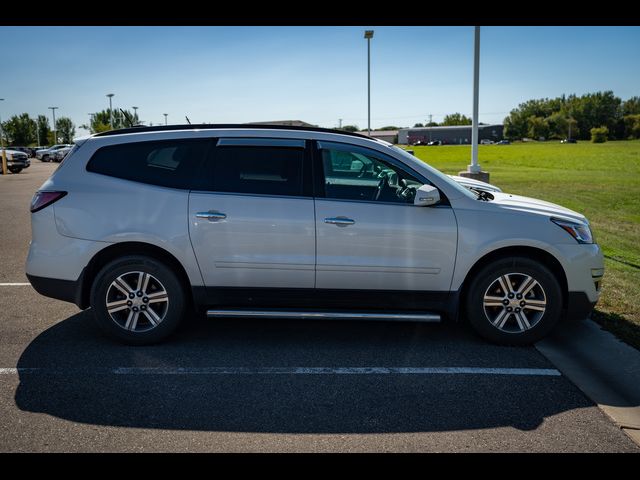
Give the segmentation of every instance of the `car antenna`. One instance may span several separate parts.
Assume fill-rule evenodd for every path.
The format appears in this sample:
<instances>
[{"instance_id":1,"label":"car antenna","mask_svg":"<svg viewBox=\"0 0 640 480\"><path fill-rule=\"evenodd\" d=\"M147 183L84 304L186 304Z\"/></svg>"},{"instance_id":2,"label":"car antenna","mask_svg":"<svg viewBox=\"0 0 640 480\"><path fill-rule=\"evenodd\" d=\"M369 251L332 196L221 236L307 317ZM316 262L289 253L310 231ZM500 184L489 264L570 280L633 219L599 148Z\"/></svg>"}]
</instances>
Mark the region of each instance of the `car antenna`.
<instances>
[{"instance_id":1,"label":"car antenna","mask_svg":"<svg viewBox=\"0 0 640 480\"><path fill-rule=\"evenodd\" d=\"M129 114L129 113L120 108L120 110L126 119L129 124L129 127L133 127L133 120Z\"/></svg>"},{"instance_id":2,"label":"car antenna","mask_svg":"<svg viewBox=\"0 0 640 480\"><path fill-rule=\"evenodd\" d=\"M191 125L191 123L188 117L189 116L185 116L185 118L188 124Z\"/></svg>"}]
</instances>

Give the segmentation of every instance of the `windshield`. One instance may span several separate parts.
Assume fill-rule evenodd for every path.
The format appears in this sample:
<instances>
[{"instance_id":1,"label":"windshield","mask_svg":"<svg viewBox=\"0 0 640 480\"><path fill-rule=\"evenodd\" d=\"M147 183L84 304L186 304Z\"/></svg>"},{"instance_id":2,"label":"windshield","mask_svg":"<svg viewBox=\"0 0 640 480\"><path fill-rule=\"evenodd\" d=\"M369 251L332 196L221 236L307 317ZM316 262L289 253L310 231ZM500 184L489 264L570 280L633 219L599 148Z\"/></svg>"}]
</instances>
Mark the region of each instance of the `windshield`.
<instances>
[{"instance_id":1,"label":"windshield","mask_svg":"<svg viewBox=\"0 0 640 480\"><path fill-rule=\"evenodd\" d=\"M464 187L447 175L432 167L428 164L420 160L415 156L396 146L389 144L387 145L396 152L398 152L402 155L404 159L409 161L415 164L416 162L428 170L431 174L469 198L476 199L478 198L478 194Z\"/></svg>"}]
</instances>

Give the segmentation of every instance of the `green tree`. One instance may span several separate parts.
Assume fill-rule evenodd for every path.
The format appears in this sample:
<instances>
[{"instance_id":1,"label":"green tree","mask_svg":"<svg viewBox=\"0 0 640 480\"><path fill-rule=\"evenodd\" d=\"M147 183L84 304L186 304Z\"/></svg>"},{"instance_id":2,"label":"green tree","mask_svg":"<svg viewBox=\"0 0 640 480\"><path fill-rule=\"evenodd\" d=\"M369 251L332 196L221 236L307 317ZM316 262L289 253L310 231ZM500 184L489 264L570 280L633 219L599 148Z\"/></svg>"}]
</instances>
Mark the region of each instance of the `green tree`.
<instances>
[{"instance_id":1,"label":"green tree","mask_svg":"<svg viewBox=\"0 0 640 480\"><path fill-rule=\"evenodd\" d=\"M92 117L91 123L89 126L90 133L97 133L111 130L110 119L110 110L106 109L96 113ZM139 119L137 114L133 114L129 110L125 110L127 115L132 121L128 121L126 116L118 109L113 109L113 129L127 128L139 124Z\"/></svg>"},{"instance_id":2,"label":"green tree","mask_svg":"<svg viewBox=\"0 0 640 480\"><path fill-rule=\"evenodd\" d=\"M549 126L545 118L540 117L536 116L531 116L528 120L528 127L529 125L528 134L529 137L535 139L544 138L544 139L548 138L549 134Z\"/></svg>"},{"instance_id":3,"label":"green tree","mask_svg":"<svg viewBox=\"0 0 640 480\"><path fill-rule=\"evenodd\" d=\"M56 120L56 131L58 138L60 138L61 143L72 143L73 139L75 135L75 126L69 117L62 117Z\"/></svg>"},{"instance_id":4,"label":"green tree","mask_svg":"<svg viewBox=\"0 0 640 480\"><path fill-rule=\"evenodd\" d=\"M356 125L346 125L342 127L341 130L349 132L356 132L360 130L358 126Z\"/></svg>"},{"instance_id":5,"label":"green tree","mask_svg":"<svg viewBox=\"0 0 640 480\"><path fill-rule=\"evenodd\" d=\"M425 126L422 123L418 122L419 123L415 123L413 127L414 128L420 128Z\"/></svg>"},{"instance_id":6,"label":"green tree","mask_svg":"<svg viewBox=\"0 0 640 480\"><path fill-rule=\"evenodd\" d=\"M640 114L640 96L635 96L630 98L622 103L622 114L623 116Z\"/></svg>"},{"instance_id":7,"label":"green tree","mask_svg":"<svg viewBox=\"0 0 640 480\"><path fill-rule=\"evenodd\" d=\"M37 142L39 137L39 146L51 145L49 138L52 133L50 130L49 122L48 118L44 115L38 115L36 122L38 131L36 141Z\"/></svg>"},{"instance_id":8,"label":"green tree","mask_svg":"<svg viewBox=\"0 0 640 480\"><path fill-rule=\"evenodd\" d=\"M609 129L605 126L595 127L590 130L591 136L591 143L602 143L606 142L609 133Z\"/></svg>"},{"instance_id":9,"label":"green tree","mask_svg":"<svg viewBox=\"0 0 640 480\"><path fill-rule=\"evenodd\" d=\"M640 138L640 114L632 114L630 115L626 115L623 117L623 121L625 129L624 133L624 137L629 139L634 138Z\"/></svg>"},{"instance_id":10,"label":"green tree","mask_svg":"<svg viewBox=\"0 0 640 480\"><path fill-rule=\"evenodd\" d=\"M388 131L399 130L400 128L401 127L393 126L385 126L383 127L378 129L378 130L383 131Z\"/></svg>"},{"instance_id":11,"label":"green tree","mask_svg":"<svg viewBox=\"0 0 640 480\"><path fill-rule=\"evenodd\" d=\"M440 125L436 122L432 121L430 122L428 122L423 125L426 127L432 127Z\"/></svg>"},{"instance_id":12,"label":"green tree","mask_svg":"<svg viewBox=\"0 0 640 480\"><path fill-rule=\"evenodd\" d=\"M472 125L472 120L464 115L456 112L457 113L446 115L441 125L445 126L466 125Z\"/></svg>"},{"instance_id":13,"label":"green tree","mask_svg":"<svg viewBox=\"0 0 640 480\"><path fill-rule=\"evenodd\" d=\"M21 146L29 145L35 141L35 134L36 122L29 117L28 113L25 113L13 116L3 124L5 132L5 137L7 138L10 145Z\"/></svg>"}]
</instances>

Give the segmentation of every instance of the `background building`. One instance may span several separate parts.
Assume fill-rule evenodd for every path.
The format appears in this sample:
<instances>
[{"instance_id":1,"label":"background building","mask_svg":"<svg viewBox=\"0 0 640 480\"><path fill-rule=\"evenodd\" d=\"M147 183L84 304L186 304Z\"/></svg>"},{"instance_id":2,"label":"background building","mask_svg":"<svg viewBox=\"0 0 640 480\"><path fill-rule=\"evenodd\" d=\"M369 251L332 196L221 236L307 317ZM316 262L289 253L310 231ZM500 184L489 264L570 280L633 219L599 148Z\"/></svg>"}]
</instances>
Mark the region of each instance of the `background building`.
<instances>
[{"instance_id":1,"label":"background building","mask_svg":"<svg viewBox=\"0 0 640 480\"><path fill-rule=\"evenodd\" d=\"M398 138L399 130L384 130L376 131L372 130L370 137L386 141L390 143L398 143ZM357 132L362 135L368 136L368 132L366 130Z\"/></svg>"},{"instance_id":2,"label":"background building","mask_svg":"<svg viewBox=\"0 0 640 480\"><path fill-rule=\"evenodd\" d=\"M414 145L419 142L425 144L431 141L440 141L444 144L471 144L472 130L471 125L465 125L463 126L446 126L424 127L400 129L398 132L398 143L403 144ZM503 124L495 124L493 125L478 125L479 141L486 140L498 141L503 139Z\"/></svg>"}]
</instances>

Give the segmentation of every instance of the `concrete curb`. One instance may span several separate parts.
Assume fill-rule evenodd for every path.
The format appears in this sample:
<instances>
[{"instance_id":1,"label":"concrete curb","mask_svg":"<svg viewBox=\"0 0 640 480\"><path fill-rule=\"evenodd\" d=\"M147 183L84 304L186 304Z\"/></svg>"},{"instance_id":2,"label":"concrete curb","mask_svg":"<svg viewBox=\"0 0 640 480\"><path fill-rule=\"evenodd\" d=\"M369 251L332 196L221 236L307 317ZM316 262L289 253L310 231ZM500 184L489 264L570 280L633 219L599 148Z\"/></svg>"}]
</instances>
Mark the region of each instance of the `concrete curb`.
<instances>
[{"instance_id":1,"label":"concrete curb","mask_svg":"<svg viewBox=\"0 0 640 480\"><path fill-rule=\"evenodd\" d=\"M592 400L635 442L640 446L640 352L619 340L612 334L603 330L594 321L586 320L581 322L565 322L559 325L552 335L536 344L536 348L585 394Z\"/></svg>"}]
</instances>

